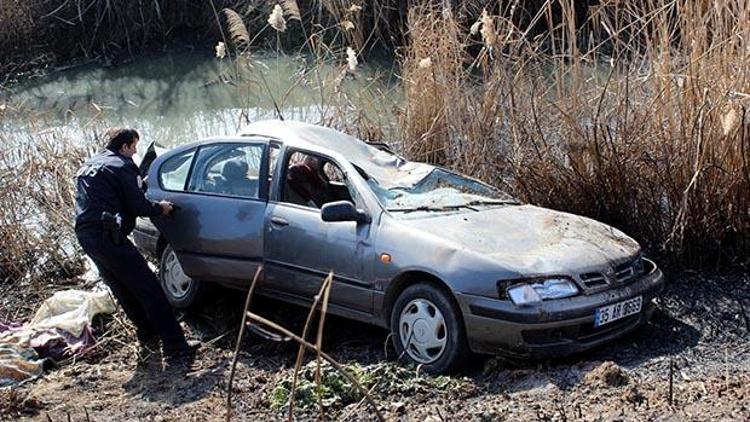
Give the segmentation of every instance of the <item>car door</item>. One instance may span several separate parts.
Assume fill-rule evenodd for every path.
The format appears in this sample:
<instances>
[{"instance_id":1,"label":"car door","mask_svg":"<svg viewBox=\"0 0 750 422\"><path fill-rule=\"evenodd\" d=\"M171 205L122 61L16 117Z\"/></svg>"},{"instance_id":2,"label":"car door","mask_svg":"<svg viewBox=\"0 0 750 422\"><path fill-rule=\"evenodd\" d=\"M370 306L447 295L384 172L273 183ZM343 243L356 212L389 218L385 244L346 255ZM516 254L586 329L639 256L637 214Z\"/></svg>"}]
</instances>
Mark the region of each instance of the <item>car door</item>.
<instances>
[{"instance_id":1,"label":"car door","mask_svg":"<svg viewBox=\"0 0 750 422\"><path fill-rule=\"evenodd\" d=\"M176 252L185 273L194 278L221 282L241 286L247 285L262 262L263 248L263 229L267 197L267 163L265 157L267 142L261 139L213 141L157 162L157 169L150 171L158 181L158 189L148 190L152 200L167 199L178 207L170 216L153 217L152 221Z\"/></svg>"},{"instance_id":2,"label":"car door","mask_svg":"<svg viewBox=\"0 0 750 422\"><path fill-rule=\"evenodd\" d=\"M329 272L333 271L335 276L330 299L330 303L361 313L372 314L372 285L367 281L373 265L368 257L372 254L369 239L370 225L353 222L323 222L318 207L293 202L282 192L290 186L281 183L272 190L274 199L270 201L266 211L266 230L264 242L266 269L265 288L312 302ZM285 155L284 165L277 169L277 181L286 181L286 174L293 151L288 151Z\"/></svg>"}]
</instances>

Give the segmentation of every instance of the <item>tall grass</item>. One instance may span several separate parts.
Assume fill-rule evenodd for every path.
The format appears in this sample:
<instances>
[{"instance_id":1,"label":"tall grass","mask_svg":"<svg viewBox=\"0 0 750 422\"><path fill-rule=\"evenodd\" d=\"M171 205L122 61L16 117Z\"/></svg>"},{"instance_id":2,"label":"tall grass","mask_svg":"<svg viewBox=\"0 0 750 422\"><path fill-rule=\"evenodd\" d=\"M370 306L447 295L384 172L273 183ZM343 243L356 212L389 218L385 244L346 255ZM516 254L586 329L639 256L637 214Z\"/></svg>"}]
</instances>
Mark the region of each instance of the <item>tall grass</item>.
<instances>
[{"instance_id":1,"label":"tall grass","mask_svg":"<svg viewBox=\"0 0 750 422\"><path fill-rule=\"evenodd\" d=\"M339 88L349 79L361 77L346 67L347 47L362 61L373 39L400 36L404 44L397 48L403 102L396 107L398 138L395 143L411 158L445 165L508 189L524 201L590 216L625 230L654 253L696 265L746 257L750 242L750 151L747 110L750 99L750 13L741 0L718 2L671 0L602 2L582 12L581 3L568 0L513 2L468 1L452 7L443 2L297 2L298 15L284 2L287 31L277 32L266 23L273 4L219 1L197 6L212 19L213 31L201 26L212 39L231 43L240 23L245 34L232 56L253 75L251 55L266 36L281 55L295 38L301 41L292 51L309 51L316 62L297 82L316 86L321 97L317 115L320 123L330 124L369 139L383 137L386 119L364 111L366 107L392 108L379 92L368 92L356 98ZM132 32L110 31L134 40L134 31L159 13L164 23L169 13L159 1L126 6L153 9L133 28L132 16L113 16L119 2L107 2L102 22L118 18ZM31 245L33 236L4 229L5 242ZM235 6L233 32L227 24L226 6ZM32 188L11 178L2 181L23 190ZM69 193L50 203L70 207ZM340 65L341 72L323 72L322 64ZM16 204L20 200L6 192L1 203ZM201 20L187 11L183 24ZM33 150L20 155L33 162ZM69 12L67 3L54 16Z\"/></svg>"},{"instance_id":2,"label":"tall grass","mask_svg":"<svg viewBox=\"0 0 750 422\"><path fill-rule=\"evenodd\" d=\"M750 238L750 142L746 110L750 96L750 12L743 1L733 0L716 3L677 0L604 3L590 10L588 21L579 26L571 1L550 2L525 27L517 25L512 7L486 14L474 36L453 14L439 7L417 6L411 10L403 70L407 100L402 122L406 151L412 158L436 162L510 188L525 201L591 216L622 228L654 251L695 264L706 258L746 256ZM535 20L546 19L550 30L540 37L528 37ZM553 3L562 9L558 19L552 19Z\"/></svg>"},{"instance_id":3,"label":"tall grass","mask_svg":"<svg viewBox=\"0 0 750 422\"><path fill-rule=\"evenodd\" d=\"M91 152L90 148L77 144L55 131L41 131L42 133L29 134L29 142L18 144L0 133L0 142L4 145L0 150L0 238L0 284L20 282L30 284L40 282L49 283L62 278L68 278L81 272L82 261L73 232L74 203L74 191L73 177L78 167Z\"/></svg>"}]
</instances>

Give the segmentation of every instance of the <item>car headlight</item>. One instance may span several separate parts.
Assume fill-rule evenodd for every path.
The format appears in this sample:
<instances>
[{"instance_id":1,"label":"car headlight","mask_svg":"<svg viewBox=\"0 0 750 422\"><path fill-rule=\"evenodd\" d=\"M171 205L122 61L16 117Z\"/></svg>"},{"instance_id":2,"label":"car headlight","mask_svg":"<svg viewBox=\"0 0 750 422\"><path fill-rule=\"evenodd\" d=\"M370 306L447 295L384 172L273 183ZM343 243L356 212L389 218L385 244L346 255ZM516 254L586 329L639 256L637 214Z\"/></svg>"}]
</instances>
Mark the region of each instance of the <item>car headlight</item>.
<instances>
[{"instance_id":1,"label":"car headlight","mask_svg":"<svg viewBox=\"0 0 750 422\"><path fill-rule=\"evenodd\" d=\"M558 299L569 297L578 294L578 289L574 283L570 280L565 278L551 278L549 279L541 280L534 282L528 282L511 286L507 290L507 294L513 303L520 306L530 305L539 303L543 300Z\"/></svg>"}]
</instances>

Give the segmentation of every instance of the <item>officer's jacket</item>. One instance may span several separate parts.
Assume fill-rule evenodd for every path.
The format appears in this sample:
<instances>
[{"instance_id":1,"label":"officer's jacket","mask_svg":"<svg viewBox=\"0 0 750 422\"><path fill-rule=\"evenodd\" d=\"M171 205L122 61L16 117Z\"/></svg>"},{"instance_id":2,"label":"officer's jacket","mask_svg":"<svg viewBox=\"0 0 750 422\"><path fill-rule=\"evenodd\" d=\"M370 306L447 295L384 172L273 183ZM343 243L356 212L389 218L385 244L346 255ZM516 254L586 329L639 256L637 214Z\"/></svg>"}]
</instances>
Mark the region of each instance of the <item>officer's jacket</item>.
<instances>
[{"instance_id":1,"label":"officer's jacket","mask_svg":"<svg viewBox=\"0 0 750 422\"><path fill-rule=\"evenodd\" d=\"M101 220L102 212L106 211L114 215L119 213L122 218L122 232L126 235L131 232L135 224L135 218L139 216L155 216L163 214L160 204L147 200L141 187L142 183L138 169L132 159L110 150L105 150L87 160L76 174L76 181L77 189L75 201L76 220L75 225L76 229L89 224L98 224Z\"/></svg>"}]
</instances>

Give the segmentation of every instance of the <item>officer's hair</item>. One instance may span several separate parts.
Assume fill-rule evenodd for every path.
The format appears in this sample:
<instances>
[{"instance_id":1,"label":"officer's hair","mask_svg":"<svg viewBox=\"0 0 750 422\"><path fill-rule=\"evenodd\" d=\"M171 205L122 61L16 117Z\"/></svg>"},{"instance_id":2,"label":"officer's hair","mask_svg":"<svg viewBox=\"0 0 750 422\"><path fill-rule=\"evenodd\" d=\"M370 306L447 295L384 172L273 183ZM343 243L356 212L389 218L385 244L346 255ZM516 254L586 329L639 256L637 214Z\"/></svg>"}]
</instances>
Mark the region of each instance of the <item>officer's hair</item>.
<instances>
[{"instance_id":1,"label":"officer's hair","mask_svg":"<svg viewBox=\"0 0 750 422\"><path fill-rule=\"evenodd\" d=\"M107 130L105 137L107 140L106 148L113 151L118 152L124 144L131 145L135 140L141 138L137 130L130 128L115 127Z\"/></svg>"}]
</instances>

